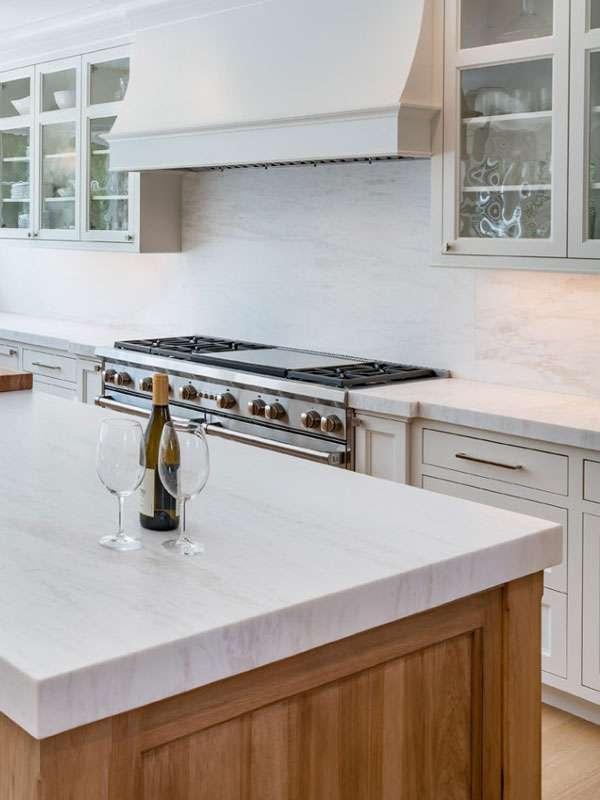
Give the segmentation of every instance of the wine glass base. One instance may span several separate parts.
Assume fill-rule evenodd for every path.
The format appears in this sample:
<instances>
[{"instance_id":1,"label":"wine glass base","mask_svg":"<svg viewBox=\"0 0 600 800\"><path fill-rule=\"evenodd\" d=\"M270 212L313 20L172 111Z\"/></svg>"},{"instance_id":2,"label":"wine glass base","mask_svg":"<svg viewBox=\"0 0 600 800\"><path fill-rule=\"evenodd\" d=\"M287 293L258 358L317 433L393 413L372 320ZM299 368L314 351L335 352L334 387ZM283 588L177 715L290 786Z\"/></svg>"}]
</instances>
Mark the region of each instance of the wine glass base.
<instances>
[{"instance_id":1,"label":"wine glass base","mask_svg":"<svg viewBox=\"0 0 600 800\"><path fill-rule=\"evenodd\" d=\"M111 549L123 551L129 551L138 549L142 547L142 542L139 538L128 536L108 535L99 539L99 544L104 547Z\"/></svg>"},{"instance_id":2,"label":"wine glass base","mask_svg":"<svg viewBox=\"0 0 600 800\"><path fill-rule=\"evenodd\" d=\"M201 543L194 542L186 538L181 539L173 539L162 542L162 545L165 549L174 554L188 556L200 554L204 552L204 547Z\"/></svg>"}]
</instances>

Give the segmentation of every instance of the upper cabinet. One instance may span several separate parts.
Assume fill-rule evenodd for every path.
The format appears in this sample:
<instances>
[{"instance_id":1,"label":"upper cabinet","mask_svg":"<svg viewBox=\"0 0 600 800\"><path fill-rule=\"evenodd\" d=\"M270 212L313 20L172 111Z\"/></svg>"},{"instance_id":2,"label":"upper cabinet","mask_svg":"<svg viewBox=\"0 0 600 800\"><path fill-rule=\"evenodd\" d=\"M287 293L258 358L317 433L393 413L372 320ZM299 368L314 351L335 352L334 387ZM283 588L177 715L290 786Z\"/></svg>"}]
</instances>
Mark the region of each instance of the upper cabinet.
<instances>
[{"instance_id":1,"label":"upper cabinet","mask_svg":"<svg viewBox=\"0 0 600 800\"><path fill-rule=\"evenodd\" d=\"M112 128L127 90L129 78L129 47L119 47L0 74L0 238L10 241L25 239L33 246L72 246L143 252L170 252L180 250L180 177L172 173L143 174L111 172L108 143L104 137Z\"/></svg>"},{"instance_id":2,"label":"upper cabinet","mask_svg":"<svg viewBox=\"0 0 600 800\"><path fill-rule=\"evenodd\" d=\"M600 0L458 0L445 0L445 30L444 115L437 137L433 171L434 264L461 266L582 271L600 271L600 205Z\"/></svg>"}]
</instances>

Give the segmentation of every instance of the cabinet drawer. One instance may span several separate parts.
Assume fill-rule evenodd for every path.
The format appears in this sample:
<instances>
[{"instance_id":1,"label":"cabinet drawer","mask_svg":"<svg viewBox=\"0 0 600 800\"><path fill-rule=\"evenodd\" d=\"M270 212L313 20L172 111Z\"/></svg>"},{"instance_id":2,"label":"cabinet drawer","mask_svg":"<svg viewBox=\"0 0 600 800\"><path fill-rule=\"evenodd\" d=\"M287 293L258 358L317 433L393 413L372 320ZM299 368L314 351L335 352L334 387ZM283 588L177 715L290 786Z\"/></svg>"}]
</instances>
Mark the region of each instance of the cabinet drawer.
<instances>
[{"instance_id":1,"label":"cabinet drawer","mask_svg":"<svg viewBox=\"0 0 600 800\"><path fill-rule=\"evenodd\" d=\"M583 495L585 500L600 503L600 462L585 460L584 463L584 486Z\"/></svg>"},{"instance_id":2,"label":"cabinet drawer","mask_svg":"<svg viewBox=\"0 0 600 800\"><path fill-rule=\"evenodd\" d=\"M424 475L422 479L422 487L428 490L485 504L499 508L548 520L563 525L563 559L561 564L546 569L544 576L544 585L549 588L561 592L567 592L568 586L567 571L568 553L568 513L567 509L547 504L515 497L497 492L470 486L457 482L430 477Z\"/></svg>"},{"instance_id":3,"label":"cabinet drawer","mask_svg":"<svg viewBox=\"0 0 600 800\"><path fill-rule=\"evenodd\" d=\"M423 429L423 463L477 476L563 495L568 495L568 456L512 445L506 445L490 440L433 430Z\"/></svg>"},{"instance_id":4,"label":"cabinet drawer","mask_svg":"<svg viewBox=\"0 0 600 800\"><path fill-rule=\"evenodd\" d=\"M42 375L48 378L52 378L75 383L77 378L76 359L61 355L47 353L28 349L23 349L23 370L32 372L35 375Z\"/></svg>"},{"instance_id":5,"label":"cabinet drawer","mask_svg":"<svg viewBox=\"0 0 600 800\"><path fill-rule=\"evenodd\" d=\"M567 678L567 595L546 588L542 598L542 670L557 676Z\"/></svg>"}]
</instances>

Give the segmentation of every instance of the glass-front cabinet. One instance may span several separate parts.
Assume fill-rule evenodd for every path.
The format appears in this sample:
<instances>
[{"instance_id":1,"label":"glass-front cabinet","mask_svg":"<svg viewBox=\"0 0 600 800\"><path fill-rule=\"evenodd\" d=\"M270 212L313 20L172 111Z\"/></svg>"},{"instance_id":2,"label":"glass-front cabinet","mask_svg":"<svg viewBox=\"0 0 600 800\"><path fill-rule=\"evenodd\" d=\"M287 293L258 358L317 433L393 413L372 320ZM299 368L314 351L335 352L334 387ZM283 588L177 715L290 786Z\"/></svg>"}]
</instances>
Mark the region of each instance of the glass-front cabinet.
<instances>
[{"instance_id":1,"label":"glass-front cabinet","mask_svg":"<svg viewBox=\"0 0 600 800\"><path fill-rule=\"evenodd\" d=\"M571 70L571 120L570 169L571 177L569 199L570 214L569 223L569 253L576 258L600 259L600 0L578 1L573 0Z\"/></svg>"},{"instance_id":2,"label":"glass-front cabinet","mask_svg":"<svg viewBox=\"0 0 600 800\"><path fill-rule=\"evenodd\" d=\"M434 159L434 263L453 266L600 271L600 145L600 0L445 0L444 112Z\"/></svg>"},{"instance_id":3,"label":"glass-front cabinet","mask_svg":"<svg viewBox=\"0 0 600 800\"><path fill-rule=\"evenodd\" d=\"M31 166L33 149L33 115L31 105L31 90L34 78L33 68L4 74L0 80L0 235L15 238L31 238L33 230L32 209L31 203L34 187L33 183L35 173Z\"/></svg>"},{"instance_id":4,"label":"glass-front cabinet","mask_svg":"<svg viewBox=\"0 0 600 800\"><path fill-rule=\"evenodd\" d=\"M180 176L159 172L142 177L137 173L111 172L108 136L111 132L126 94L130 71L130 47L124 46L0 74L0 239L28 239L38 242L76 242L81 246L154 252L172 252L180 249ZM152 223L144 225L143 214Z\"/></svg>"},{"instance_id":5,"label":"glass-front cabinet","mask_svg":"<svg viewBox=\"0 0 600 800\"><path fill-rule=\"evenodd\" d=\"M83 190L86 194L85 217L83 221L83 238L108 241L123 241L132 236L132 209L130 188L136 183L136 176L110 171L109 147L106 135L110 133L118 115L120 104L124 100L129 80L130 62L128 53L123 50L117 50L101 56L94 54L84 57L83 64L86 79L83 108L85 142L84 147L84 159L85 169Z\"/></svg>"},{"instance_id":6,"label":"glass-front cabinet","mask_svg":"<svg viewBox=\"0 0 600 800\"><path fill-rule=\"evenodd\" d=\"M568 2L545 0L458 0L446 2L446 41L455 45L447 48L445 75L443 240L450 252L471 255L566 256L567 239L565 186L567 181L569 32Z\"/></svg>"}]
</instances>

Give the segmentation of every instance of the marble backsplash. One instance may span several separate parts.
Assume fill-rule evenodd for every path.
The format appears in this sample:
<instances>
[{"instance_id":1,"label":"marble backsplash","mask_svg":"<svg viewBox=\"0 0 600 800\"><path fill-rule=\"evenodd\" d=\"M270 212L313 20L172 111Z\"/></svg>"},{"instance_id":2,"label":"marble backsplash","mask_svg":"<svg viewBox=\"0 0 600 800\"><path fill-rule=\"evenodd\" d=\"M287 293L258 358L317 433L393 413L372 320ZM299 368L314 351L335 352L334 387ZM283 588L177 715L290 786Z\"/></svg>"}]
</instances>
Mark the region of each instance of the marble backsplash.
<instances>
[{"instance_id":1,"label":"marble backsplash","mask_svg":"<svg viewBox=\"0 0 600 800\"><path fill-rule=\"evenodd\" d=\"M200 332L447 367L457 376L580 394L600 393L600 277L430 268L430 166L428 161L397 162L190 174L184 178L183 253L170 255L134 255L54 249L31 251L25 247L0 247L0 310L141 329L148 333L169 326L174 334Z\"/></svg>"}]
</instances>

